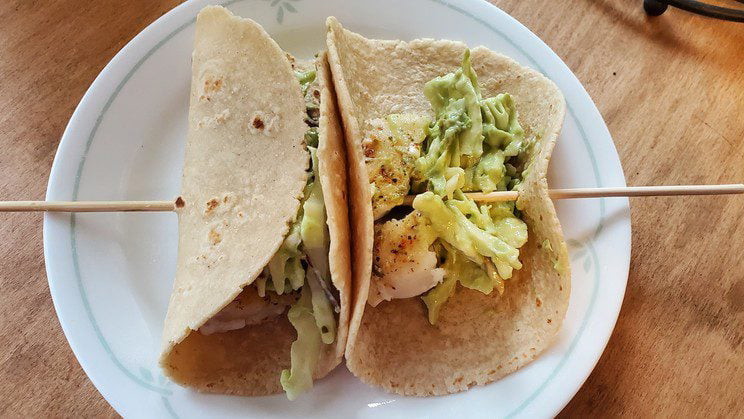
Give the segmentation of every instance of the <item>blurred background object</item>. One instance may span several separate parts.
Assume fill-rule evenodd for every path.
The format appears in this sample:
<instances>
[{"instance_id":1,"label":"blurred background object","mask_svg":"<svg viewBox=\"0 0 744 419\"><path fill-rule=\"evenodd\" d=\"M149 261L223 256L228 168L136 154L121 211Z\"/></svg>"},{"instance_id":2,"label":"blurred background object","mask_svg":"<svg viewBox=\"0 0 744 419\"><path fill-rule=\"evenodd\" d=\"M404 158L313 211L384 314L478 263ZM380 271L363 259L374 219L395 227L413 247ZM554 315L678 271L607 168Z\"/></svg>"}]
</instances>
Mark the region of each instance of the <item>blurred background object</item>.
<instances>
[{"instance_id":1,"label":"blurred background object","mask_svg":"<svg viewBox=\"0 0 744 419\"><path fill-rule=\"evenodd\" d=\"M693 0L644 0L643 5L644 9L649 16L658 16L662 14L671 6L701 15L718 19L740 22L744 22L744 0L712 1L704 2Z\"/></svg>"}]
</instances>

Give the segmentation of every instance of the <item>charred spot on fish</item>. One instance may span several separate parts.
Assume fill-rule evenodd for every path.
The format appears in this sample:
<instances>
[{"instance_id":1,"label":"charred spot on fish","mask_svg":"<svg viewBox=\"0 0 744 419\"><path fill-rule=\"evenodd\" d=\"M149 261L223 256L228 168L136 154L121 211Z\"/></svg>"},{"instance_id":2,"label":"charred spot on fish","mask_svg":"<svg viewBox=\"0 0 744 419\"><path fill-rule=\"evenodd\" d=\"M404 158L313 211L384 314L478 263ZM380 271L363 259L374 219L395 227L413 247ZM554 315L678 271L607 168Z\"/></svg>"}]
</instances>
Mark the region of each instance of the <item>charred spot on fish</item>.
<instances>
[{"instance_id":1,"label":"charred spot on fish","mask_svg":"<svg viewBox=\"0 0 744 419\"><path fill-rule=\"evenodd\" d=\"M381 176L386 177L388 176L388 173L386 167L383 165L381 165L379 171Z\"/></svg>"},{"instance_id":2,"label":"charred spot on fish","mask_svg":"<svg viewBox=\"0 0 744 419\"><path fill-rule=\"evenodd\" d=\"M180 196L176 198L175 203L175 207L178 208L182 208L185 206L185 202L181 196Z\"/></svg>"}]
</instances>

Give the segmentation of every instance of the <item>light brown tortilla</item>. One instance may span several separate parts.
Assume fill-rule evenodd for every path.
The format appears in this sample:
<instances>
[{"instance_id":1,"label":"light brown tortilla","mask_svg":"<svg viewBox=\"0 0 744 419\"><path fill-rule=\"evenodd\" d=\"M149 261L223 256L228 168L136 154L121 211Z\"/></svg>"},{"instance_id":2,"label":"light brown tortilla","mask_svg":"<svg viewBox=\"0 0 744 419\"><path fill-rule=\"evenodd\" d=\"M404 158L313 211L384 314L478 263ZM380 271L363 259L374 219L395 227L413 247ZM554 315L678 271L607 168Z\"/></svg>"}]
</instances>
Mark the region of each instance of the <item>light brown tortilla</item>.
<instances>
[{"instance_id":1,"label":"light brown tortilla","mask_svg":"<svg viewBox=\"0 0 744 419\"><path fill-rule=\"evenodd\" d=\"M496 292L487 295L460 287L444 307L437 326L428 324L425 307L419 297L382 303L376 307L366 305L372 264L373 222L368 178L361 150L366 121L393 113L430 113L430 106L423 93L423 84L435 77L455 70L460 64L466 45L450 41L416 40L410 42L370 40L342 28L335 18L329 18L327 43L329 58L344 123L349 160L353 246L354 302L346 354L348 368L363 381L399 394L421 396L448 394L493 381L527 364L549 345L561 325L567 308L570 290L570 278L567 249L552 202L548 197L546 175L548 162L564 117L565 107L561 93L550 80L508 58L481 47L471 49L471 59L485 98L505 91L513 95L526 136L536 141L521 190L519 204L529 228L529 240L520 253L525 267L507 283L503 297ZM553 268L554 260L566 267L562 275ZM552 251L542 246L544 240L550 240Z\"/></svg>"},{"instance_id":2,"label":"light brown tortilla","mask_svg":"<svg viewBox=\"0 0 744 419\"><path fill-rule=\"evenodd\" d=\"M207 336L195 331L237 296L243 287L252 283L281 244L298 210L306 180L309 156L304 143L305 123L305 105L299 85L287 56L256 22L234 16L224 8L210 6L202 10L197 17L188 136L181 195L186 204L179 211L179 245L177 273L163 332L163 350L159 361L166 374L177 383L206 392L254 396L280 392L280 372L290 366L290 346L296 335L285 314L263 324ZM348 227L346 219L345 183L339 177L320 174L328 209L331 246L336 252L330 259L332 278L340 293L342 306L337 343L325 348L315 376L320 378L338 364L345 344L348 315L348 251ZM319 162L322 169L338 170L345 155L336 151L341 142L333 97L327 88L322 88ZM257 115L263 124L255 122Z\"/></svg>"},{"instance_id":3,"label":"light brown tortilla","mask_svg":"<svg viewBox=\"0 0 744 419\"><path fill-rule=\"evenodd\" d=\"M318 170L323 192L330 238L329 257L329 264L331 276L334 286L339 290L340 308L335 350L335 356L325 369L329 371L340 363L346 347L351 301L351 284L350 239L347 188L347 166L343 135L339 119L336 97L326 53L325 51L320 53L317 62L317 74L321 91L321 110L319 124Z\"/></svg>"}]
</instances>

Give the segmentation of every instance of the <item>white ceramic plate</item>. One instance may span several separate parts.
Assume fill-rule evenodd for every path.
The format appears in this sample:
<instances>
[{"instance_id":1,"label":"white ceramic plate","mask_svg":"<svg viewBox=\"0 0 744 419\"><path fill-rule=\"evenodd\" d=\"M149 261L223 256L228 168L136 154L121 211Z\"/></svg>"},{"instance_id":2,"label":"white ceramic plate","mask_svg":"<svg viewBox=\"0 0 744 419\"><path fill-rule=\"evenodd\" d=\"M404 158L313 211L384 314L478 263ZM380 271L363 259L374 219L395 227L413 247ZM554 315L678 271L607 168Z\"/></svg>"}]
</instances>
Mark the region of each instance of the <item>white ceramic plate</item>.
<instances>
[{"instance_id":1,"label":"white ceramic plate","mask_svg":"<svg viewBox=\"0 0 744 419\"><path fill-rule=\"evenodd\" d=\"M126 417L178 417L287 416L394 417L511 416L536 417L555 415L574 395L599 359L616 321L626 285L630 253L629 209L626 199L559 201L558 212L571 249L573 284L569 311L563 328L553 346L529 366L493 384L451 396L421 399L395 396L361 384L342 367L316 385L313 392L290 404L283 395L258 398L242 398L199 394L174 385L162 376L156 361L176 261L177 225L175 214L47 214L44 224L45 256L50 289L62 327L82 367L109 403ZM183 4L157 20L120 51L95 80L72 117L62 139L51 171L47 200L112 200L169 199L178 194L187 121L190 67L195 15L208 1L194 1ZM500 10L484 2L460 0L357 1L339 0L234 0L223 3L236 13L257 20L288 52L307 58L323 46L325 17L335 14L346 27L372 37L410 39L418 37L446 38L489 47L538 70L556 82L565 95L569 109L551 165L550 182L553 187L625 186L624 177L611 137L597 109L580 83L556 54L525 27Z\"/></svg>"}]
</instances>

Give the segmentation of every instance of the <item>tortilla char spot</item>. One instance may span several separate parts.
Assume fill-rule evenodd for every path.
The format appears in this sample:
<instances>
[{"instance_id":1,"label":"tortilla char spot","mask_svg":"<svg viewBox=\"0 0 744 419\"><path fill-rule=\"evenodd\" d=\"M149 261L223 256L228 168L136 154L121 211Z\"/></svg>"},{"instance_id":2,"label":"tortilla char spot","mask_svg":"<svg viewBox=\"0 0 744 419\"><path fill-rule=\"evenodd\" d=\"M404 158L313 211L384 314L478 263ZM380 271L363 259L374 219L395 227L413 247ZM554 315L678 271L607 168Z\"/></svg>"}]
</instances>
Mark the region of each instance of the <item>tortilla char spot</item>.
<instances>
[{"instance_id":1,"label":"tortilla char spot","mask_svg":"<svg viewBox=\"0 0 744 419\"><path fill-rule=\"evenodd\" d=\"M223 80L220 78L216 78L210 75L208 75L205 79L204 83L204 87L203 91L206 93L210 93L217 92L221 90L223 85Z\"/></svg>"},{"instance_id":2,"label":"tortilla char spot","mask_svg":"<svg viewBox=\"0 0 744 419\"><path fill-rule=\"evenodd\" d=\"M536 305L537 307L541 307L542 303L542 301L538 298L536 298Z\"/></svg>"},{"instance_id":3,"label":"tortilla char spot","mask_svg":"<svg viewBox=\"0 0 744 419\"><path fill-rule=\"evenodd\" d=\"M211 229L209 233L209 240L212 245L216 245L220 243L222 240L222 235L214 229Z\"/></svg>"},{"instance_id":4,"label":"tortilla char spot","mask_svg":"<svg viewBox=\"0 0 744 419\"><path fill-rule=\"evenodd\" d=\"M292 69L295 69L296 65L296 60L294 56L288 53L285 53L286 56L288 61L289 61Z\"/></svg>"},{"instance_id":5,"label":"tortilla char spot","mask_svg":"<svg viewBox=\"0 0 744 419\"><path fill-rule=\"evenodd\" d=\"M552 320L548 318L547 321L548 324L551 324L552 322Z\"/></svg>"},{"instance_id":6,"label":"tortilla char spot","mask_svg":"<svg viewBox=\"0 0 744 419\"><path fill-rule=\"evenodd\" d=\"M206 204L207 210L206 208L205 214L207 214L214 210L219 204L219 201L215 198L214 198L209 201Z\"/></svg>"},{"instance_id":7,"label":"tortilla char spot","mask_svg":"<svg viewBox=\"0 0 744 419\"><path fill-rule=\"evenodd\" d=\"M229 109L225 109L214 117L214 120L216 124L221 124L223 123L229 118L230 114Z\"/></svg>"},{"instance_id":8,"label":"tortilla char spot","mask_svg":"<svg viewBox=\"0 0 744 419\"><path fill-rule=\"evenodd\" d=\"M185 202L181 196L179 196L175 201L175 207L178 208L182 208L185 206Z\"/></svg>"},{"instance_id":9,"label":"tortilla char spot","mask_svg":"<svg viewBox=\"0 0 744 419\"><path fill-rule=\"evenodd\" d=\"M265 126L265 125L262 119L258 116L254 117L254 118L252 123L253 127L259 130L262 130Z\"/></svg>"}]
</instances>

